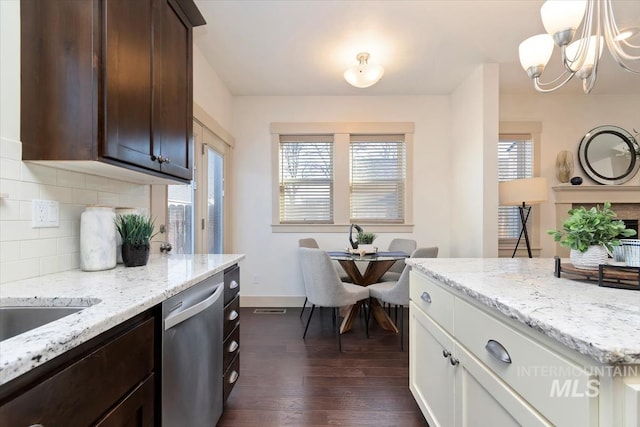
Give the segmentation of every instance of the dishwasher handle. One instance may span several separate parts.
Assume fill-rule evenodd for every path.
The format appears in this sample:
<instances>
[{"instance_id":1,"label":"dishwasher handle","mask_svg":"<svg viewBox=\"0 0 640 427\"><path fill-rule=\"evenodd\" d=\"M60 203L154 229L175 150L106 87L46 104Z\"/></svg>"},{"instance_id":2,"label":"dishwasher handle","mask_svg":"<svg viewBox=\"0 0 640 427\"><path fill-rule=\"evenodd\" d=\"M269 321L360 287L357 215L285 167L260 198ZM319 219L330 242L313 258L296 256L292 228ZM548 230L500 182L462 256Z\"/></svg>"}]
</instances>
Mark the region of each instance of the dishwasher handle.
<instances>
[{"instance_id":1,"label":"dishwasher handle","mask_svg":"<svg viewBox=\"0 0 640 427\"><path fill-rule=\"evenodd\" d=\"M223 292L224 288L224 284L219 284L213 294L204 300L174 315L167 317L164 321L164 330L166 331L196 315L213 305Z\"/></svg>"}]
</instances>

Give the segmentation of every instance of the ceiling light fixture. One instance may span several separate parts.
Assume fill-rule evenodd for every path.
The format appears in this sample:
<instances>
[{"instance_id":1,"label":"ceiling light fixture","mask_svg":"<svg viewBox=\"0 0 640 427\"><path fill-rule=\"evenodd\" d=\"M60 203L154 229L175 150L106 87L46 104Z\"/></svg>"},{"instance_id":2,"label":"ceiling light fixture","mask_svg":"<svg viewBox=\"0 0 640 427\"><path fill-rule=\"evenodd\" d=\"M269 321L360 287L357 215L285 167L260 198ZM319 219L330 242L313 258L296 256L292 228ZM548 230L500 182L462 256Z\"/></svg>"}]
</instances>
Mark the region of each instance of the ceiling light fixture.
<instances>
[{"instance_id":1,"label":"ceiling light fixture","mask_svg":"<svg viewBox=\"0 0 640 427\"><path fill-rule=\"evenodd\" d=\"M584 94L593 90L597 76L598 63L605 44L617 64L629 72L640 74L640 46L629 42L630 37L637 32L637 28L620 30L616 23L612 6L612 0L547 0L541 8L541 17L547 34L542 34L531 37L522 42L519 47L520 63L534 83L535 88L540 92L552 92L562 87L576 75L582 80ZM540 82L540 77L552 54L554 43L561 48L564 72L555 79L546 83ZM581 30L577 39L573 41L580 25Z\"/></svg>"},{"instance_id":2,"label":"ceiling light fixture","mask_svg":"<svg viewBox=\"0 0 640 427\"><path fill-rule=\"evenodd\" d=\"M367 64L370 56L368 52L360 52L356 57L359 63L357 66L353 66L347 69L344 73L344 77L347 82L353 86L359 88L366 88L371 86L378 82L382 77L384 73L384 68L380 65Z\"/></svg>"}]
</instances>

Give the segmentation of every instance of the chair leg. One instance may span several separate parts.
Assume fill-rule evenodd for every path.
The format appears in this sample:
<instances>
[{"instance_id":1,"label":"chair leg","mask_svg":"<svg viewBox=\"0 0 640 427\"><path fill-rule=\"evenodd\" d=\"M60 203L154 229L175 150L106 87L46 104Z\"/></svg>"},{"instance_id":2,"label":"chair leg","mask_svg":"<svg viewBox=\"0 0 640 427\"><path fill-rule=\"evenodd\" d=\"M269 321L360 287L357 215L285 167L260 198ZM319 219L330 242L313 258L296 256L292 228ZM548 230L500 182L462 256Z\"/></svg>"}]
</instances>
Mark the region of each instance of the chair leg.
<instances>
[{"instance_id":1,"label":"chair leg","mask_svg":"<svg viewBox=\"0 0 640 427\"><path fill-rule=\"evenodd\" d=\"M312 316L315 308L315 304L312 304L311 310L308 318L303 336L303 339L305 339L306 335L310 322Z\"/></svg>"},{"instance_id":2,"label":"chair leg","mask_svg":"<svg viewBox=\"0 0 640 427\"><path fill-rule=\"evenodd\" d=\"M305 299L303 306L301 310L300 315L299 317L302 318L302 315L305 309L308 299L306 296Z\"/></svg>"},{"instance_id":3,"label":"chair leg","mask_svg":"<svg viewBox=\"0 0 640 427\"><path fill-rule=\"evenodd\" d=\"M337 339L338 337L339 352L342 352L341 339L340 326L338 321L335 322L337 326L336 329ZM339 309L338 307L334 307L334 318L337 319L338 319L339 314L338 313Z\"/></svg>"}]
</instances>

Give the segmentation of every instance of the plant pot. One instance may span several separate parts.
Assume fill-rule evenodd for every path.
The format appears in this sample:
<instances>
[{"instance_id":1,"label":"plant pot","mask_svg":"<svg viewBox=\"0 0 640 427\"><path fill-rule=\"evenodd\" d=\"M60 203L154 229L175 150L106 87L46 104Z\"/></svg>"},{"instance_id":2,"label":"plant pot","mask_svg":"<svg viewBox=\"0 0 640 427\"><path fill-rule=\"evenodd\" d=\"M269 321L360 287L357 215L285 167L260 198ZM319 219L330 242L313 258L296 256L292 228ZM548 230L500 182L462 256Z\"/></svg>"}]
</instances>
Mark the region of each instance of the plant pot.
<instances>
[{"instance_id":1,"label":"plant pot","mask_svg":"<svg viewBox=\"0 0 640 427\"><path fill-rule=\"evenodd\" d=\"M130 267L143 266L147 264L149 258L150 250L150 244L142 245L134 245L127 243L122 243L122 256L123 262L126 267Z\"/></svg>"},{"instance_id":2,"label":"plant pot","mask_svg":"<svg viewBox=\"0 0 640 427\"><path fill-rule=\"evenodd\" d=\"M608 253L605 247L598 245L593 245L588 247L587 251L583 252L573 249L570 252L570 261L573 266L580 269L593 270L597 270L600 264L606 264L608 259Z\"/></svg>"}]
</instances>

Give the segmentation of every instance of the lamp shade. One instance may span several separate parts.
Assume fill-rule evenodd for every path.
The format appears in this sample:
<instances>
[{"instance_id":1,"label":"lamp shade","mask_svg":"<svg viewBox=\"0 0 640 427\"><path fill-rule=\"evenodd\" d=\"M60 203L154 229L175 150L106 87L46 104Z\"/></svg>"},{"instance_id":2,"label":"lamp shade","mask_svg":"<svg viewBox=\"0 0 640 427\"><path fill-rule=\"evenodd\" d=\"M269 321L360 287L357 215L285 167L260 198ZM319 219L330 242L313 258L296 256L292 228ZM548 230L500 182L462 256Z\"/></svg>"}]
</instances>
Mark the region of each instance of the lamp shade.
<instances>
[{"instance_id":1,"label":"lamp shade","mask_svg":"<svg viewBox=\"0 0 640 427\"><path fill-rule=\"evenodd\" d=\"M546 66L552 55L554 44L552 37L547 34L540 34L538 35L532 36L520 43L519 48L519 56L522 67L527 70L531 67Z\"/></svg>"},{"instance_id":2,"label":"lamp shade","mask_svg":"<svg viewBox=\"0 0 640 427\"><path fill-rule=\"evenodd\" d=\"M519 179L508 181L503 181L499 183L499 204L503 206L518 206L524 204L538 204L547 201L547 182L545 178L541 177Z\"/></svg>"},{"instance_id":3,"label":"lamp shade","mask_svg":"<svg viewBox=\"0 0 640 427\"><path fill-rule=\"evenodd\" d=\"M543 5L540 12L545 30L552 36L557 33L569 30L576 30L579 26L584 16L587 4L586 0L547 0Z\"/></svg>"}]
</instances>

